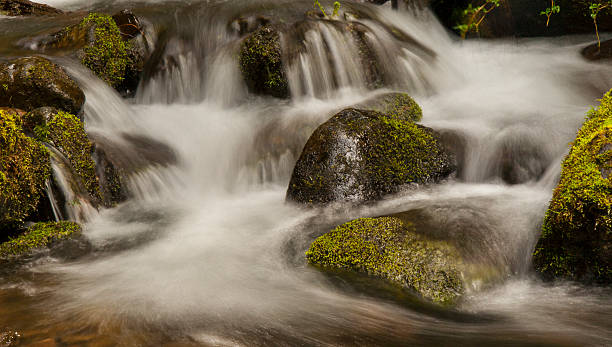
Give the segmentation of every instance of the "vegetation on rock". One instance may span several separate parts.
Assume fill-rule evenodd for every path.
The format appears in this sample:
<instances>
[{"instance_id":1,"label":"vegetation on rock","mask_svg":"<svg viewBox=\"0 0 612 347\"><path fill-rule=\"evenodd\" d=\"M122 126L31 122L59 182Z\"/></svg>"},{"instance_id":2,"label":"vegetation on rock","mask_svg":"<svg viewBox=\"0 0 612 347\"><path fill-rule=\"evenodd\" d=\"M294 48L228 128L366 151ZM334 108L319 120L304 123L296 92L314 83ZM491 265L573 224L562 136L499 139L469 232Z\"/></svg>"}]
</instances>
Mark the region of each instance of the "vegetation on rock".
<instances>
[{"instance_id":1,"label":"vegetation on rock","mask_svg":"<svg viewBox=\"0 0 612 347\"><path fill-rule=\"evenodd\" d=\"M76 233L81 232L81 227L75 223L67 221L61 221L59 222L45 222L37 223L28 228L26 232L4 243L0 244L0 258L7 258L24 255L36 249L50 246L54 242L68 237Z\"/></svg>"},{"instance_id":2,"label":"vegetation on rock","mask_svg":"<svg viewBox=\"0 0 612 347\"><path fill-rule=\"evenodd\" d=\"M0 85L1 89L0 98L0 106L5 106L19 108L27 111L44 106L52 106L76 114L80 112L85 100L84 94L76 82L61 68L47 59L37 56L20 58L10 61L6 64L0 64Z\"/></svg>"},{"instance_id":3,"label":"vegetation on rock","mask_svg":"<svg viewBox=\"0 0 612 347\"><path fill-rule=\"evenodd\" d=\"M414 122L419 122L422 118L422 110L418 104L406 93L387 93L365 101L355 106L355 108L375 111L384 114L389 117L400 120Z\"/></svg>"},{"instance_id":4,"label":"vegetation on rock","mask_svg":"<svg viewBox=\"0 0 612 347\"><path fill-rule=\"evenodd\" d=\"M311 264L325 268L337 268L360 272L387 280L412 290L428 300L441 304L453 304L465 290L462 279L462 262L455 248L444 242L429 240L416 233L412 224L393 217L382 217L378 218L361 218L339 226L315 240L306 253L307 260Z\"/></svg>"},{"instance_id":5,"label":"vegetation on rock","mask_svg":"<svg viewBox=\"0 0 612 347\"><path fill-rule=\"evenodd\" d=\"M242 44L239 55L239 63L243 76L250 91L257 94L269 95L281 98L287 97L289 92L288 85L283 66L280 39L280 35L277 29L271 26L264 26L247 37Z\"/></svg>"},{"instance_id":6,"label":"vegetation on rock","mask_svg":"<svg viewBox=\"0 0 612 347\"><path fill-rule=\"evenodd\" d=\"M118 85L123 81L127 65L129 64L128 53L129 43L123 40L119 28L111 16L97 13L91 13L79 24L80 30L93 30L93 36L90 40L89 44L83 48L83 55L81 62L107 83L114 87Z\"/></svg>"},{"instance_id":7,"label":"vegetation on rock","mask_svg":"<svg viewBox=\"0 0 612 347\"><path fill-rule=\"evenodd\" d=\"M570 151L563 162L560 182L554 191L553 197L545 217L541 236L534 251L533 262L536 270L548 279L563 278L587 282L612 283L612 176L612 91L603 96L599 107L590 111L587 116L587 120L579 131Z\"/></svg>"},{"instance_id":8,"label":"vegetation on rock","mask_svg":"<svg viewBox=\"0 0 612 347\"><path fill-rule=\"evenodd\" d=\"M69 161L75 173L80 177L82 182L92 198L96 201L100 201L101 195L94 161L92 160L93 146L86 133L82 122L72 114L62 111L57 111L51 115L49 119L43 120L38 117L38 119L33 119L38 114L35 112L30 112L25 116L26 120L29 124L35 124L33 129L36 136L40 141L49 142L61 152Z\"/></svg>"},{"instance_id":9,"label":"vegetation on rock","mask_svg":"<svg viewBox=\"0 0 612 347\"><path fill-rule=\"evenodd\" d=\"M43 193L45 182L50 173L49 153L43 145L28 137L23 132L20 118L17 114L0 109L0 226L13 224L22 222L27 216L35 210Z\"/></svg>"}]
</instances>

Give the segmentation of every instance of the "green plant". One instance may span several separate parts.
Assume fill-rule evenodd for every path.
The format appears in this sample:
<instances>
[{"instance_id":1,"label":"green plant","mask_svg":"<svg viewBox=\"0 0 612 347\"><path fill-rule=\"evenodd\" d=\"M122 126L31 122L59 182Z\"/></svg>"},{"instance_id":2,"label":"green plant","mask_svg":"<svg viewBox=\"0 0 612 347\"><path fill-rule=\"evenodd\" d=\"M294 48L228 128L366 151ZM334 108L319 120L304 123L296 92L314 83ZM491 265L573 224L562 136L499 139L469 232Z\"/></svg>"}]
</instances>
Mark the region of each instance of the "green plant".
<instances>
[{"instance_id":1,"label":"green plant","mask_svg":"<svg viewBox=\"0 0 612 347\"><path fill-rule=\"evenodd\" d=\"M598 15L601 11L608 10L612 9L612 0L608 0L610 1L600 2L596 2L592 3L589 5L590 15L593 20L594 25L597 38L598 45L598 49L600 49L601 45L601 43L599 35L597 19Z\"/></svg>"},{"instance_id":2,"label":"green plant","mask_svg":"<svg viewBox=\"0 0 612 347\"><path fill-rule=\"evenodd\" d=\"M472 2L468 6L463 12L463 17L464 19L462 23L453 28L459 31L462 39L466 39L465 38L469 32L479 32L480 25L484 20L488 14L496 8L500 6L502 0L483 0L480 6L473 6Z\"/></svg>"},{"instance_id":3,"label":"green plant","mask_svg":"<svg viewBox=\"0 0 612 347\"><path fill-rule=\"evenodd\" d=\"M553 14L558 14L560 11L560 7L559 5L555 5L555 1L553 0L551 0L551 6L545 9L545 11L540 12L540 15L545 15L547 18L546 26L548 27L549 26L550 18Z\"/></svg>"},{"instance_id":4,"label":"green plant","mask_svg":"<svg viewBox=\"0 0 612 347\"><path fill-rule=\"evenodd\" d=\"M314 1L314 7L316 11L317 7L321 12L325 18L330 18L326 13L324 7L320 4L321 3L317 0ZM333 18L337 16L339 12L339 10L341 6L340 2L336 1L333 5L333 12L331 17Z\"/></svg>"}]
</instances>

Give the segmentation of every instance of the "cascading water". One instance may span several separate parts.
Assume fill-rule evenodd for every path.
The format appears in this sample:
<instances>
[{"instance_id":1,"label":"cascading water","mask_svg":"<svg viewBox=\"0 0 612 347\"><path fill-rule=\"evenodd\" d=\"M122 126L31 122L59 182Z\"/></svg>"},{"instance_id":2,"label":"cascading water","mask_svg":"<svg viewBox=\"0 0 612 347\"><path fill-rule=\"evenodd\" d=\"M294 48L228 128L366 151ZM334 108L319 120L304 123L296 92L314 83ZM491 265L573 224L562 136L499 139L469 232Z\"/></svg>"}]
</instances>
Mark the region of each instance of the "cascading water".
<instances>
[{"instance_id":1,"label":"cascading water","mask_svg":"<svg viewBox=\"0 0 612 347\"><path fill-rule=\"evenodd\" d=\"M366 39L373 42L386 89L372 90L354 37L343 30L344 22L313 20L282 36L292 101L248 96L235 57L241 36L231 26L233 19L261 11L276 11L285 18L295 18L311 8L311 2L237 2L202 2L167 11L167 4L150 5L148 20L167 32L156 37L161 70L152 73L129 103L79 65L66 60L62 63L84 88L87 132L112 142L135 161L140 157L129 137L152 138L170 147L177 159L173 165L153 165L133 171L130 176L131 199L115 208L101 211L85 226L85 236L95 251L78 259L49 258L4 276L0 291L0 325L21 331L32 342L56 335L69 344L161 344L175 342L209 345L432 344L454 341L460 344L494 344L575 345L612 343L612 297L609 289L585 288L563 283L547 286L530 277L530 254L537 239L540 224L559 172L559 163L590 105L612 84L612 68L608 65L587 63L576 54L581 38L482 42L454 42L427 12L407 13L349 3L343 9L363 13L357 24L367 27ZM461 150L462 167L458 177L445 183L392 197L372 206L305 210L284 203L285 192L294 163L311 132L338 110L392 88L409 92L423 106L423 123L448 135ZM412 210L459 238L472 240L472 255L504 269L504 283L471 291L456 310L447 311L409 301L400 303L358 292L306 266L303 253L315 237L348 219Z\"/></svg>"}]
</instances>

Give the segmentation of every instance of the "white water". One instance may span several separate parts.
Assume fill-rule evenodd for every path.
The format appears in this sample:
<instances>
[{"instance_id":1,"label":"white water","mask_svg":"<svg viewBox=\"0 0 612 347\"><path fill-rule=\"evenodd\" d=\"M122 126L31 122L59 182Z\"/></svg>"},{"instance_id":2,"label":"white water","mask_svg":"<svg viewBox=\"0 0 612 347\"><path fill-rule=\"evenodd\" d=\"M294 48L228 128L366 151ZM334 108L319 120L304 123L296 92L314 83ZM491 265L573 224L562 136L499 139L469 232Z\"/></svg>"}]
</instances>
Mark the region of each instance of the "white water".
<instances>
[{"instance_id":1,"label":"white water","mask_svg":"<svg viewBox=\"0 0 612 347\"><path fill-rule=\"evenodd\" d=\"M466 139L465 169L458 179L439 186L385 200L378 205L353 209L304 210L284 203L286 187L294 163L310 132L340 108L363 100L377 92L367 92L355 62L341 54L347 49L344 35L333 34L324 24L310 35L312 47L303 53L289 74L291 87L308 80L321 82L334 73L342 74L339 90L328 84L296 92L294 102L246 97L231 52L236 49L232 37L197 33L198 41L183 47L178 71L157 78L140 91L136 104L129 104L79 66L66 64L84 86L87 100L85 111L88 131L121 141L120 133L149 136L170 146L180 158L176 166L150 168L133 175L130 187L134 198L114 209L102 211L85 226L85 234L98 252L77 262L54 262L36 266L35 273L52 275L52 284L34 291L45 293L45 301L60 321L76 318L125 343L118 331L155 330L208 345L297 344L343 344L434 343L451 340L471 344L530 341L536 344L612 344L612 304L608 290L579 288L565 283L548 288L530 277L530 254L565 152L588 108L612 82L612 67L584 62L577 52L580 47L562 39L544 41L454 42L426 13L417 20L405 13L375 10L378 17L412 35L436 53L436 60L424 61L407 49L380 41L394 59L388 62L399 82L390 86L410 92L424 109L423 125L459 133ZM306 266L303 253L316 236L349 219L419 208L429 209L444 224L480 241L482 256L505 267L507 282L469 294L457 310L466 317L448 318L338 288L317 271ZM502 184L499 174L500 147L515 150L522 145L541 154L531 165L544 167L540 179L513 186ZM331 69L320 55L320 38L326 36L337 64L346 63L340 71ZM210 14L200 19L200 29L212 25ZM202 54L201 46L214 47Z\"/></svg>"}]
</instances>

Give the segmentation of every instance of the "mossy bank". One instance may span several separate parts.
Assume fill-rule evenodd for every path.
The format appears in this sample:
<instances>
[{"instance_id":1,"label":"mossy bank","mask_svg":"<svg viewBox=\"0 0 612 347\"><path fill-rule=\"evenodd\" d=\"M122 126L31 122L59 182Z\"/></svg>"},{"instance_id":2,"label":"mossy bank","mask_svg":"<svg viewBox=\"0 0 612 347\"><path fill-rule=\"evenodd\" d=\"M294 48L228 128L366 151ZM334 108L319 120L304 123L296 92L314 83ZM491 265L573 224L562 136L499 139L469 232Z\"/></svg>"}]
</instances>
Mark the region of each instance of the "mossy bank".
<instances>
[{"instance_id":1,"label":"mossy bank","mask_svg":"<svg viewBox=\"0 0 612 347\"><path fill-rule=\"evenodd\" d=\"M20 223L31 213L34 212L43 193L46 180L50 174L49 152L42 144L25 135L23 131L21 118L15 111L0 110L0 228Z\"/></svg>"},{"instance_id":2,"label":"mossy bank","mask_svg":"<svg viewBox=\"0 0 612 347\"><path fill-rule=\"evenodd\" d=\"M541 236L536 246L533 258L534 268L547 279L560 278L599 283L612 283L612 155L612 96L611 91L604 95L600 105L590 111L584 124L578 133L569 153L563 161L560 181L555 190L543 223Z\"/></svg>"}]
</instances>

